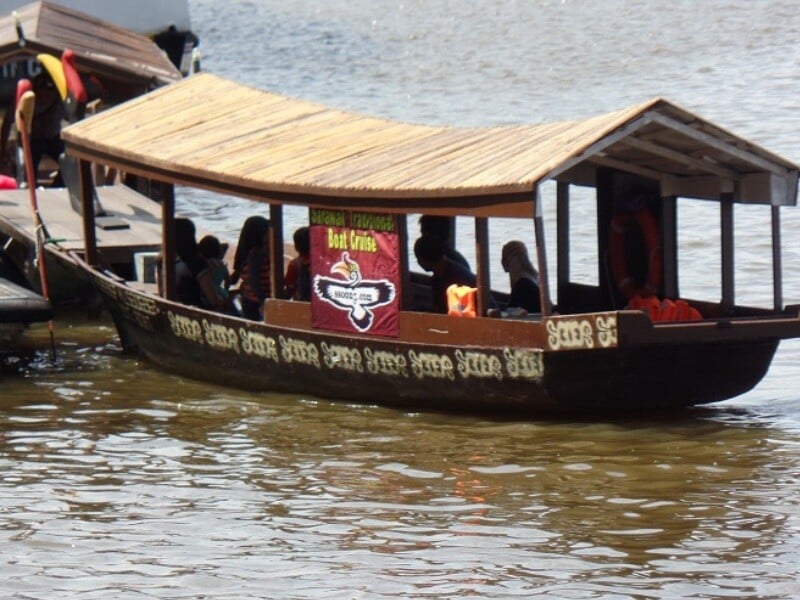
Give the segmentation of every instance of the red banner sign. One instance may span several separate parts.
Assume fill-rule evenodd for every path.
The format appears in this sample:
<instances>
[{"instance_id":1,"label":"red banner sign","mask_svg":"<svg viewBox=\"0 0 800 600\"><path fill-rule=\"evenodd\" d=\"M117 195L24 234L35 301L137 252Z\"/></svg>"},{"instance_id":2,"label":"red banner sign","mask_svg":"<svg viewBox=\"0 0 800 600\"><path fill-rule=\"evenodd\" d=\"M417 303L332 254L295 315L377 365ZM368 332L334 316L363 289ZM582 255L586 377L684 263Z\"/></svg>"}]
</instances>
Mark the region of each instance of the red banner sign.
<instances>
[{"instance_id":1,"label":"red banner sign","mask_svg":"<svg viewBox=\"0 0 800 600\"><path fill-rule=\"evenodd\" d=\"M311 297L312 327L344 332L397 337L399 332L398 322L400 281L399 262L399 239L394 215L312 209L310 219L312 293Z\"/></svg>"}]
</instances>

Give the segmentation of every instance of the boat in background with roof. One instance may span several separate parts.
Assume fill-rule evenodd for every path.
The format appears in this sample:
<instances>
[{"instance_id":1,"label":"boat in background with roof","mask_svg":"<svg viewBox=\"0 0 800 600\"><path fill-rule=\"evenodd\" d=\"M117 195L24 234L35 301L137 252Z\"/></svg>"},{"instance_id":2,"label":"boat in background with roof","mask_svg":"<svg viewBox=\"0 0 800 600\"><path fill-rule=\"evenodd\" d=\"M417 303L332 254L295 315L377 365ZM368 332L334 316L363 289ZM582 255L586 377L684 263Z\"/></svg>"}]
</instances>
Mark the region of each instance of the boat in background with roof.
<instances>
[{"instance_id":1,"label":"boat in background with roof","mask_svg":"<svg viewBox=\"0 0 800 600\"><path fill-rule=\"evenodd\" d=\"M35 64L37 72L54 86L70 120L78 119L85 108L91 113L125 101L158 87L181 79L182 75L160 48L149 38L87 14L49 2L36 2L0 17L0 64L10 64L22 58ZM84 297L80 290L83 286L75 280L74 271L66 254L49 252L55 239L68 246L81 239L81 221L77 196L78 177L74 159L56 162L45 156L35 175L38 184L48 186L38 192L42 197L41 210L51 236L45 243L47 262L53 261L50 271L52 282L50 299L55 303ZM111 261L131 262L133 253L158 247L160 238L156 229L140 228L131 236L130 222L154 220L159 208L154 202L123 185L104 185L96 197L104 215L100 225L107 227L107 250ZM0 212L0 252L26 276L31 287L38 291L39 284L35 269L37 228L31 220L27 191L23 189L3 190ZM15 135L9 135L13 111L6 110L1 132L4 174L22 181L22 161ZM74 89L82 87L85 93L79 102L87 104L82 107L75 106ZM105 173L99 177L111 182L113 173ZM52 183L59 183L59 170L64 179L60 187L52 187ZM13 96L7 106L13 106Z\"/></svg>"},{"instance_id":2,"label":"boat in background with roof","mask_svg":"<svg viewBox=\"0 0 800 600\"><path fill-rule=\"evenodd\" d=\"M181 72L151 39L93 15L62 6L53 2L39 1L0 14L0 63L8 77L0 91L0 95L10 101L16 89L16 81L23 78L34 79L44 69L37 56L43 54L60 58L65 50L70 49L74 54L76 67L80 73L92 76L102 85L105 104L114 104L181 78ZM19 64L27 65L22 73L16 69Z\"/></svg>"},{"instance_id":3,"label":"boat in background with roof","mask_svg":"<svg viewBox=\"0 0 800 600\"><path fill-rule=\"evenodd\" d=\"M60 24L59 12L78 13L151 39L166 53L171 63L185 75L191 71L192 53L198 44L198 37L192 32L188 0L138 0L134 2L125 2L101 0L64 0L27 3L23 0L0 0L0 14L11 15L14 10L19 14L22 26L27 37L39 36L44 39L49 35L52 41L63 35L73 36L68 29ZM19 62L5 64L0 72L0 97L7 97L13 82L22 77L33 78L38 74L39 66L30 59Z\"/></svg>"}]
</instances>

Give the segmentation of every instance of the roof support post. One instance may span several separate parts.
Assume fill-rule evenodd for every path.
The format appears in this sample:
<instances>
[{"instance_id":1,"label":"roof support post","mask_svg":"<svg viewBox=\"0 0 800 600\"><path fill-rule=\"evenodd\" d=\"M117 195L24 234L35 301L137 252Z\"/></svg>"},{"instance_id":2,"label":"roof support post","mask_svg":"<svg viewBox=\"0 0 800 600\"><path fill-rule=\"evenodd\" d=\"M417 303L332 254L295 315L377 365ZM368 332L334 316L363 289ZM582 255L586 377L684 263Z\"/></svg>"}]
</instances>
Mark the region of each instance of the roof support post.
<instances>
[{"instance_id":1,"label":"roof support post","mask_svg":"<svg viewBox=\"0 0 800 600\"><path fill-rule=\"evenodd\" d=\"M541 207L541 196L538 184L534 190L534 227L537 261L537 265L539 273L539 281L541 312L543 317L549 316L551 312L551 299L549 285L543 217Z\"/></svg>"},{"instance_id":2,"label":"roof support post","mask_svg":"<svg viewBox=\"0 0 800 600\"><path fill-rule=\"evenodd\" d=\"M270 260L271 271L270 275L271 293L271 298L280 298L283 292L284 282L284 253L283 230L283 216L282 205L273 201L269 204L270 216L269 239L271 262Z\"/></svg>"},{"instance_id":3,"label":"roof support post","mask_svg":"<svg viewBox=\"0 0 800 600\"><path fill-rule=\"evenodd\" d=\"M570 275L570 250L569 246L570 202L570 196L569 183L558 181L557 184L557 289L559 293L569 281Z\"/></svg>"},{"instance_id":4,"label":"roof support post","mask_svg":"<svg viewBox=\"0 0 800 600\"><path fill-rule=\"evenodd\" d=\"M664 294L666 298L679 298L677 247L677 204L675 196L662 196L661 201L661 231L663 266L663 278Z\"/></svg>"},{"instance_id":5,"label":"roof support post","mask_svg":"<svg viewBox=\"0 0 800 600\"><path fill-rule=\"evenodd\" d=\"M722 192L720 196L721 242L721 270L722 292L722 308L725 313L733 311L735 304L734 254L734 215L733 192Z\"/></svg>"},{"instance_id":6,"label":"roof support post","mask_svg":"<svg viewBox=\"0 0 800 600\"><path fill-rule=\"evenodd\" d=\"M174 213L175 205L174 185L166 182L159 182L160 189L162 220L162 267L163 279L161 290L163 297L169 300L176 300L176 281L175 270L176 265L175 222L175 217Z\"/></svg>"},{"instance_id":7,"label":"roof support post","mask_svg":"<svg viewBox=\"0 0 800 600\"><path fill-rule=\"evenodd\" d=\"M407 216L402 214L395 217L400 251L399 255L401 288L400 293L401 310L410 310L413 302L411 291L411 285L408 255L408 247L409 243L408 236L408 220Z\"/></svg>"},{"instance_id":8,"label":"roof support post","mask_svg":"<svg viewBox=\"0 0 800 600\"><path fill-rule=\"evenodd\" d=\"M477 285L478 289L477 298L477 304L476 308L478 316L484 316L490 305L490 269L488 219L485 217L475 217L475 230L477 261Z\"/></svg>"},{"instance_id":9,"label":"roof support post","mask_svg":"<svg viewBox=\"0 0 800 600\"><path fill-rule=\"evenodd\" d=\"M98 259L94 205L94 183L92 177L91 163L80 158L78 162L79 170L79 189L83 219L82 220L83 231L85 246L85 259L88 264L92 266L97 266Z\"/></svg>"},{"instance_id":10,"label":"roof support post","mask_svg":"<svg viewBox=\"0 0 800 600\"><path fill-rule=\"evenodd\" d=\"M771 207L772 243L773 273L773 282L774 310L779 313L783 308L782 285L782 265L780 207L773 204Z\"/></svg>"}]
</instances>

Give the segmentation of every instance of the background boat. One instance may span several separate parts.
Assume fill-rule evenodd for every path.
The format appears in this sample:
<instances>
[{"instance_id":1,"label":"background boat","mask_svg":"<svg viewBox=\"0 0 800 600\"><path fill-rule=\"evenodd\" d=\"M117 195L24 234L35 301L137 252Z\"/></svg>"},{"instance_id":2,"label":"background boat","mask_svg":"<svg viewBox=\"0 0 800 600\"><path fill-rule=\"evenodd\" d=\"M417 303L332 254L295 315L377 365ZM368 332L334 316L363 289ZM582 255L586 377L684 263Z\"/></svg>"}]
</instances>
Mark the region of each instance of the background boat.
<instances>
[{"instance_id":1,"label":"background boat","mask_svg":"<svg viewBox=\"0 0 800 600\"><path fill-rule=\"evenodd\" d=\"M165 52L173 65L185 74L190 71L192 52L199 42L191 27L188 0L171 0L167 2L155 0L144 0L135 3L111 2L100 0L59 0L29 3L24 0L0 0L0 15L10 15L13 10L24 16L32 5L44 6L46 12L58 12L59 8L80 12L137 34L149 37ZM24 77L32 79L42 70L34 56L11 62L5 62L0 69L0 99L6 101L11 97L18 78ZM44 29L52 35L59 35L48 23L44 23ZM86 27L79 27L72 32L86 32ZM30 32L30 23L25 23Z\"/></svg>"},{"instance_id":2,"label":"background boat","mask_svg":"<svg viewBox=\"0 0 800 600\"><path fill-rule=\"evenodd\" d=\"M48 1L40 1L21 5L0 14L0 61L4 78L0 80L0 97L7 103L13 98L17 80L24 78L32 79L44 70L36 55L41 53L50 54L59 59L66 48L75 52L76 68L83 73L91 73L99 80L107 102L119 102L145 90L180 78L180 72L159 47L143 34L123 27L94 14L70 8Z\"/></svg>"},{"instance_id":3,"label":"background boat","mask_svg":"<svg viewBox=\"0 0 800 600\"><path fill-rule=\"evenodd\" d=\"M41 71L40 54L48 55L59 70L61 56L68 50L73 53L75 66L90 94L88 106L93 111L102 110L160 86L181 79L181 74L152 40L91 15L48 2L34 2L0 17L0 64L9 65L20 57L29 57ZM104 244L112 261L130 262L133 253L157 250L159 242L158 232L147 224L159 210L156 204L126 188L117 190L109 186L105 209L99 196L98 206L107 213ZM41 214L53 237L67 245L79 243L81 233L80 216L70 194L75 195L79 183L73 162L65 162L59 169L65 184L53 189L53 173L60 167L50 157L44 157L36 180L49 188L39 191ZM18 271L26 275L32 289L39 289L38 275L32 265L35 260L35 227L30 215L28 191L20 189L4 192L0 206L0 235L4 256L15 263ZM52 281L50 298L56 303L86 299L83 286L76 280L69 261L62 256L48 252ZM22 180L22 159L17 153L17 140L10 140L6 156L12 160L3 166L7 175L16 175Z\"/></svg>"}]
</instances>

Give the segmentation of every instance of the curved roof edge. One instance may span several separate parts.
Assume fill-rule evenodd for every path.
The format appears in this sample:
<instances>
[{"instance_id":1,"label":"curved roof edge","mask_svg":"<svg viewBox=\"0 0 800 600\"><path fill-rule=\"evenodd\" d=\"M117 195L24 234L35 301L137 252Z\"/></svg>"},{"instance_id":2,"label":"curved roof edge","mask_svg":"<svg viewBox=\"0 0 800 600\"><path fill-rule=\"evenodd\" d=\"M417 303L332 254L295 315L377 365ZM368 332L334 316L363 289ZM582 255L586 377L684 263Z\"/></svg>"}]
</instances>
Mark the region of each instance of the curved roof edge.
<instances>
[{"instance_id":1,"label":"curved roof edge","mask_svg":"<svg viewBox=\"0 0 800 600\"><path fill-rule=\"evenodd\" d=\"M426 126L364 116L266 92L203 72L66 128L63 134L69 152L87 159L116 164L135 172L156 174L162 179L223 189L254 198L273 194L314 196L334 204L364 199L400 210L443 202L476 210L518 204L526 215L537 185L548 178L583 183L587 171L605 165L657 179L673 190L696 190L716 188L738 190L740 201L786 204L796 201L797 165L659 97L631 107L581 120L490 128ZM760 197L768 189L777 189L776 181L783 182L784 193L780 199Z\"/></svg>"}]
</instances>

